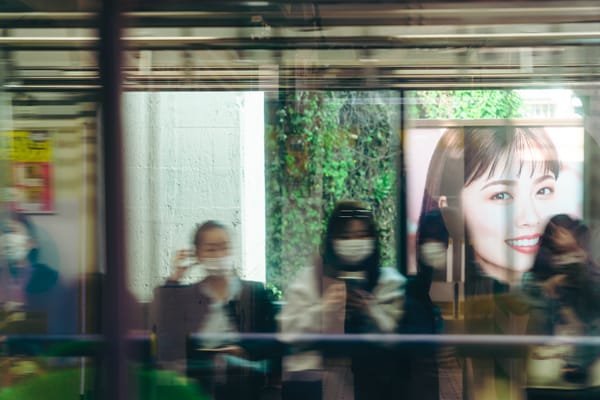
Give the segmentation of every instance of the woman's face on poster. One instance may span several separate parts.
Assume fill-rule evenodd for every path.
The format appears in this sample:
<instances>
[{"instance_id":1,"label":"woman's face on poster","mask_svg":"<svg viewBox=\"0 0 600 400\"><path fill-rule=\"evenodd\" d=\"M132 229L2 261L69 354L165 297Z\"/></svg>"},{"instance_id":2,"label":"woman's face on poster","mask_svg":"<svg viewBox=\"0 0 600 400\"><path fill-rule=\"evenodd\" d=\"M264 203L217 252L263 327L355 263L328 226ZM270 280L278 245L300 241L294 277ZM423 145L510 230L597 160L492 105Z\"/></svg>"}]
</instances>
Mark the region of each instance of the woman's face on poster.
<instances>
[{"instance_id":1,"label":"woman's face on poster","mask_svg":"<svg viewBox=\"0 0 600 400\"><path fill-rule=\"evenodd\" d=\"M541 154L530 154L526 159L527 153L514 158L514 162L508 163L506 156L499 160L496 170L491 174L489 170L480 177L474 180L462 190L461 199L465 222L476 258L484 270L508 270L512 272L524 272L531 268L540 244L540 237L549 218L556 213L556 178L553 172L544 170L542 162L534 163L526 161Z\"/></svg>"}]
</instances>

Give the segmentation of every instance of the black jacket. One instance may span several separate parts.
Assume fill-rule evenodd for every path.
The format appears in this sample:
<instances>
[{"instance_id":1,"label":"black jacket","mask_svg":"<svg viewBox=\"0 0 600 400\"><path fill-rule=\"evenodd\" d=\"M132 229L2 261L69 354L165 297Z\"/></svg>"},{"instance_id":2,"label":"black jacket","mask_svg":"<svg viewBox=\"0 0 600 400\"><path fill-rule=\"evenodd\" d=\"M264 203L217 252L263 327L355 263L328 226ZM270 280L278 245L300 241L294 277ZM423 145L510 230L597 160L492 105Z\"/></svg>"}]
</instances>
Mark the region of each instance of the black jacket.
<instances>
[{"instance_id":1,"label":"black jacket","mask_svg":"<svg viewBox=\"0 0 600 400\"><path fill-rule=\"evenodd\" d=\"M202 281L192 285L179 285L169 284L156 288L150 314L152 329L156 331L158 351L158 361L164 361L183 359L186 355L186 339L191 334L201 331L208 315L211 299L200 289L206 284ZM228 313L237 331L241 333L268 333L275 332L276 327L272 302L262 283L242 280L239 295L226 305ZM253 346L252 343L246 345L238 343L243 346L247 354L252 358L262 358L262 346Z\"/></svg>"}]
</instances>

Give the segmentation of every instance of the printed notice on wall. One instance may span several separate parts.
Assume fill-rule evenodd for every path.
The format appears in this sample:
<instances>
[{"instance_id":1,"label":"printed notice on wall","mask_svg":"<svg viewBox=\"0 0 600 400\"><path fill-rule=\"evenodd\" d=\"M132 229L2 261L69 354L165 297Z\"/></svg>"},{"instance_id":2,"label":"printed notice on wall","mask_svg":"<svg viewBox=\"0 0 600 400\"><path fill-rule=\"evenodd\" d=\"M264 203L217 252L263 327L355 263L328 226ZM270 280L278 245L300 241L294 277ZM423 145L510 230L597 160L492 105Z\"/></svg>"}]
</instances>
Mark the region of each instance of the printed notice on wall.
<instances>
[{"instance_id":1,"label":"printed notice on wall","mask_svg":"<svg viewBox=\"0 0 600 400\"><path fill-rule=\"evenodd\" d=\"M38 130L34 131L15 131L2 133L2 159L8 162L11 167L8 179L9 198L7 200L14 204L16 211L28 213L54 213L52 169L52 142L48 131Z\"/></svg>"}]
</instances>

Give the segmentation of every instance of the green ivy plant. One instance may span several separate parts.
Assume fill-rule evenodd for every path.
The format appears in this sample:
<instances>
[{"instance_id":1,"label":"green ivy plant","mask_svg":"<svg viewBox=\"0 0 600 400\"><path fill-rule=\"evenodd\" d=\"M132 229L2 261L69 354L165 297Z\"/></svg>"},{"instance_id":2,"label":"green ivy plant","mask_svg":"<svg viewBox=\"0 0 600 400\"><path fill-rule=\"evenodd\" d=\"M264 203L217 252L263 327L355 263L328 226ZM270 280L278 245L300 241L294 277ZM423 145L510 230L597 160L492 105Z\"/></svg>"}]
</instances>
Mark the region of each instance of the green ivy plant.
<instances>
[{"instance_id":1,"label":"green ivy plant","mask_svg":"<svg viewBox=\"0 0 600 400\"><path fill-rule=\"evenodd\" d=\"M453 91L419 91L411 93L415 103L410 110L411 117L425 119L474 119L497 118L515 118L520 116L522 100L518 92L511 90L457 90Z\"/></svg>"}]
</instances>

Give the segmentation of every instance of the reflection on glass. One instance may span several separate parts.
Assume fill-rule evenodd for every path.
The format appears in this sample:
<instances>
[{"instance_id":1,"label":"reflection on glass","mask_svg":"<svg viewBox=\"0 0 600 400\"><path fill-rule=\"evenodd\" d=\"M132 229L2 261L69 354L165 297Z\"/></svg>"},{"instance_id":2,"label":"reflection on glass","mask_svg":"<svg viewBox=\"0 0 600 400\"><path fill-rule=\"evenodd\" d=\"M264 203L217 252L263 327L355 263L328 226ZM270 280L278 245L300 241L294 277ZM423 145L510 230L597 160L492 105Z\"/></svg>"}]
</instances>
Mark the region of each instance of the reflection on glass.
<instances>
[{"instance_id":1,"label":"reflection on glass","mask_svg":"<svg viewBox=\"0 0 600 400\"><path fill-rule=\"evenodd\" d=\"M430 295L442 309L448 333L522 335L528 333L528 322L532 315L530 302L521 290L523 279L531 269L543 243L543 233L550 218L559 213L581 216L583 211L583 135L580 118L571 113L570 126L564 126L565 122L519 120L511 122L504 120L416 121L407 138L409 232L416 242L410 268L431 273L433 277ZM485 357L475 352L464 352L461 365L452 362L454 355L440 363L441 376L455 373L462 377L462 393L467 398L523 398L525 386L536 384L534 374L527 378L528 361L523 353L501 354ZM455 384L441 381L442 387ZM573 138L573 143L567 144L566 137Z\"/></svg>"},{"instance_id":2,"label":"reflection on glass","mask_svg":"<svg viewBox=\"0 0 600 400\"><path fill-rule=\"evenodd\" d=\"M224 224L210 220L198 225L193 235L194 253L197 264L185 265L180 263L190 255L184 250L177 253L175 269L165 284L155 289L151 315L152 331L156 334L157 356L158 365L195 379L204 392L216 399L244 398L259 399L265 389L267 377L273 373L268 369L275 368L269 362L272 356L262 345L254 343L244 344L237 335L247 333L273 333L275 329L273 304L262 283L241 279L234 268L229 231ZM203 276L195 280L193 273L198 268ZM198 340L190 339L191 335L200 335Z\"/></svg>"},{"instance_id":3,"label":"reflection on glass","mask_svg":"<svg viewBox=\"0 0 600 400\"><path fill-rule=\"evenodd\" d=\"M377 333L393 333L397 328L401 317L405 279L393 268L382 268L380 264L380 241L372 212L364 204L354 201L339 201L328 218L321 253L312 266L300 270L286 292L286 303L279 316L281 330L285 337L301 337L303 333L330 335ZM284 374L283 390L285 397L291 399L300 399L309 393L315 398L368 399L383 399L393 395L399 387L395 379L403 379L397 372L398 360L393 356L387 356L376 346L361 348L352 353L347 351L333 356L313 351L298 351L284 360Z\"/></svg>"}]
</instances>

